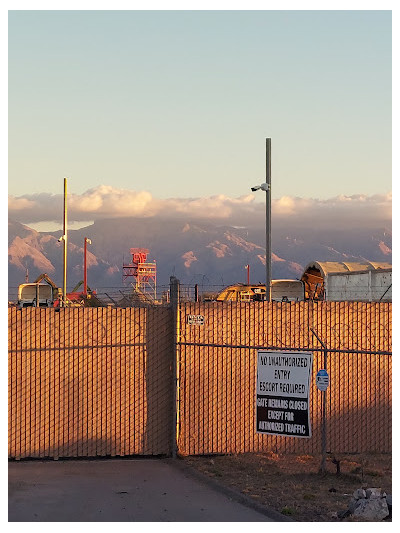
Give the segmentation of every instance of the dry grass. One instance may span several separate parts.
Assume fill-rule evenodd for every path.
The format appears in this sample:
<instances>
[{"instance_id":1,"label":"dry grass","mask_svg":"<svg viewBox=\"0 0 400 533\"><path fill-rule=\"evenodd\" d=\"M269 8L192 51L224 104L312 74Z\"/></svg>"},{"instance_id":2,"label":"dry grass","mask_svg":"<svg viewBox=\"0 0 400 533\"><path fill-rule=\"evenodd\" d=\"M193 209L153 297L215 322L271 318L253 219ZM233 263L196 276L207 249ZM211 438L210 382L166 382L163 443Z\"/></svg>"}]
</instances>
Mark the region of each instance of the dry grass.
<instances>
[{"instance_id":1,"label":"dry grass","mask_svg":"<svg viewBox=\"0 0 400 533\"><path fill-rule=\"evenodd\" d=\"M327 456L325 476L319 473L321 457L308 455L286 455L269 452L207 457L197 456L184 458L185 462L204 474L208 475L223 485L233 488L247 495L262 504L298 521L338 521L337 514L347 509L352 494L357 488L379 487L391 494L392 478L391 455L376 454L362 455L340 455L335 458ZM339 459L340 475L337 474L337 466L331 459Z\"/></svg>"}]
</instances>

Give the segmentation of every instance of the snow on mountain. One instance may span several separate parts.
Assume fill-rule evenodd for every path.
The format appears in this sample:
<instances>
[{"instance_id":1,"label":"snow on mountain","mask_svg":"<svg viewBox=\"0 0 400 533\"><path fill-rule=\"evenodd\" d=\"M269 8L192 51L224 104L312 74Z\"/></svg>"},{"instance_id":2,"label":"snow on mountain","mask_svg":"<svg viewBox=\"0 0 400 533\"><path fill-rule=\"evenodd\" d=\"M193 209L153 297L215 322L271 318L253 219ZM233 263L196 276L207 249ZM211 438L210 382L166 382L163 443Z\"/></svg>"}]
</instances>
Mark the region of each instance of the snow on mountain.
<instances>
[{"instance_id":1,"label":"snow on mountain","mask_svg":"<svg viewBox=\"0 0 400 533\"><path fill-rule=\"evenodd\" d=\"M206 246L209 248L214 252L215 256L221 258L226 256L227 255L232 255L232 253L231 249L228 245L220 243L219 241L214 241Z\"/></svg>"},{"instance_id":2,"label":"snow on mountain","mask_svg":"<svg viewBox=\"0 0 400 533\"><path fill-rule=\"evenodd\" d=\"M188 251L182 255L182 259L184 260L184 265L186 268L190 268L191 264L195 261L197 261L197 259L193 252L194 251Z\"/></svg>"},{"instance_id":3,"label":"snow on mountain","mask_svg":"<svg viewBox=\"0 0 400 533\"><path fill-rule=\"evenodd\" d=\"M380 241L378 246L379 246L380 249L385 256L390 255L391 255L392 251L383 241Z\"/></svg>"}]
</instances>

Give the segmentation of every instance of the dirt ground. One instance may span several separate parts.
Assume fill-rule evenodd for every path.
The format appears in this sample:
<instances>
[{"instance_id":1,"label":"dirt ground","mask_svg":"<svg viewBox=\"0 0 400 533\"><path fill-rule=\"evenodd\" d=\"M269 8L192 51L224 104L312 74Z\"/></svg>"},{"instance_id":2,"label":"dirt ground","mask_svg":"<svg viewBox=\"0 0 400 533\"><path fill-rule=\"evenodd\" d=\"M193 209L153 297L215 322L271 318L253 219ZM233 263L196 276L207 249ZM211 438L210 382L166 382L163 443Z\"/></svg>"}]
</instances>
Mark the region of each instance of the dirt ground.
<instances>
[{"instance_id":1,"label":"dirt ground","mask_svg":"<svg viewBox=\"0 0 400 533\"><path fill-rule=\"evenodd\" d=\"M335 457L328 455L326 461L326 475L320 474L321 456L301 455L286 455L269 452L206 457L202 456L185 457L184 462L223 485L240 491L258 502L283 514L296 521L314 522L319 521L341 521L339 513L346 510L354 491L359 488L380 487L387 493L392 493L392 455L369 454L365 455L342 455ZM344 518L343 521L354 521L354 518Z\"/></svg>"}]
</instances>

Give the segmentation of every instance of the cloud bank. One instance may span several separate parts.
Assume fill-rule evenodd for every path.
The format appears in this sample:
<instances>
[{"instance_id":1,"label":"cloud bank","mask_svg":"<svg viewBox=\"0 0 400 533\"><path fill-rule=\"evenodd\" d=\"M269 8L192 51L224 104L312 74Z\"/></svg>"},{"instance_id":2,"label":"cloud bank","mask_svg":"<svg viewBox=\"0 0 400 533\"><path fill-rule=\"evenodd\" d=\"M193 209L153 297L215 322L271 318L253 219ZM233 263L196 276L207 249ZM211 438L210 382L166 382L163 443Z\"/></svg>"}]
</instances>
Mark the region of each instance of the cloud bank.
<instances>
[{"instance_id":1,"label":"cloud bank","mask_svg":"<svg viewBox=\"0 0 400 533\"><path fill-rule=\"evenodd\" d=\"M250 194L236 198L221 195L198 198L182 198L156 199L149 192L119 189L111 186L101 185L78 195L72 193L68 195L68 222L75 222L111 218L134 217L186 218L209 219L223 223L257 227L265 221L265 204L260 194ZM342 195L325 200L308 198L289 197L287 196L272 200L272 215L274 223L281 222L286 224L325 226L347 226L351 224L359 226L391 225L392 194L367 196L361 194L349 196ZM63 195L43 193L17 197L9 196L9 218L27 225L42 222L62 222L63 214Z\"/></svg>"}]
</instances>

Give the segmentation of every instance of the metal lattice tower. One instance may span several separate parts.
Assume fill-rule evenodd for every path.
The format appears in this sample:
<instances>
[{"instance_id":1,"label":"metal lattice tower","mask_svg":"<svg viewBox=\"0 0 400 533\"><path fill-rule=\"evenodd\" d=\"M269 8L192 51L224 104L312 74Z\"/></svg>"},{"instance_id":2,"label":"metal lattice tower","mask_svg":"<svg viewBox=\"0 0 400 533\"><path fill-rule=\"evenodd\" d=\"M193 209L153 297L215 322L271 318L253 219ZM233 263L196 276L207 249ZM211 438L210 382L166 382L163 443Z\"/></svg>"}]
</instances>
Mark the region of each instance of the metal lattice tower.
<instances>
[{"instance_id":1,"label":"metal lattice tower","mask_svg":"<svg viewBox=\"0 0 400 533\"><path fill-rule=\"evenodd\" d=\"M133 278L132 283L136 292L137 292L152 300L156 300L156 262L147 262L147 256L150 250L143 248L131 248L130 252L132 256L132 262L128 264L123 264L123 281L130 281L130 278Z\"/></svg>"}]
</instances>

